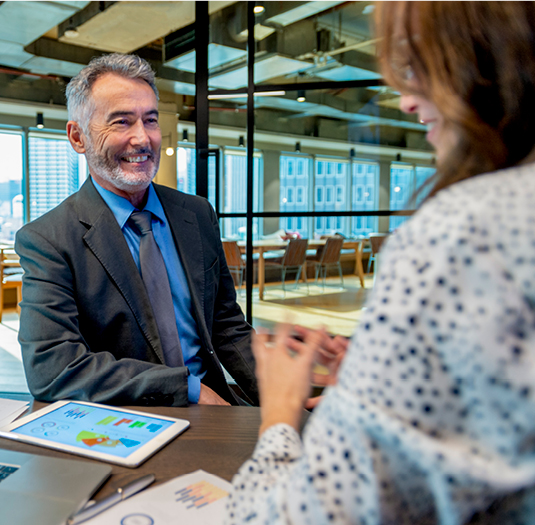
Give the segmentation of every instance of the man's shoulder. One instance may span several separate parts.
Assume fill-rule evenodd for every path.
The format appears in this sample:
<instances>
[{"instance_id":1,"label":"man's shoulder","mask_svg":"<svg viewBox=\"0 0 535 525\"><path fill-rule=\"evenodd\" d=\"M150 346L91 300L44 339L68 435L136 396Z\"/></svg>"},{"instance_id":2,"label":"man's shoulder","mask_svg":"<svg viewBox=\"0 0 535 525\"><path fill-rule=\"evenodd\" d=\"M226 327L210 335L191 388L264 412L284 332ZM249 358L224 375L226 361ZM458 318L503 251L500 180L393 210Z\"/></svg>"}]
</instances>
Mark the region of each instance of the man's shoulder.
<instances>
[{"instance_id":1,"label":"man's shoulder","mask_svg":"<svg viewBox=\"0 0 535 525\"><path fill-rule=\"evenodd\" d=\"M51 225L60 223L70 215L75 213L77 193L74 193L50 210L37 218L32 220L23 226L20 230L29 229L45 229L50 227Z\"/></svg>"},{"instance_id":2,"label":"man's shoulder","mask_svg":"<svg viewBox=\"0 0 535 525\"><path fill-rule=\"evenodd\" d=\"M101 200L93 186L86 183L79 190L68 197L56 206L39 217L30 221L21 228L18 232L24 233L32 231L39 233L46 237L51 236L57 236L61 231L68 235L70 231L73 235L77 229L77 225L81 225L89 209L92 215L99 213L100 209L98 205ZM88 200L88 192L90 195Z\"/></svg>"}]
</instances>

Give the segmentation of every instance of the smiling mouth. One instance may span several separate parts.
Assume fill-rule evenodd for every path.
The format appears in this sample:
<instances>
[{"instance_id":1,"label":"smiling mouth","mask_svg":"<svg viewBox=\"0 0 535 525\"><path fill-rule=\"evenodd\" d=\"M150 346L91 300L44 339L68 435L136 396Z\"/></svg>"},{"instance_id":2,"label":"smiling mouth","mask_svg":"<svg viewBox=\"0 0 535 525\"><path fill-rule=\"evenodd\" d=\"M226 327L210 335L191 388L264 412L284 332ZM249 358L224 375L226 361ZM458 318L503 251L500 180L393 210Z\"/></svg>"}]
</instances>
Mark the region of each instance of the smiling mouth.
<instances>
[{"instance_id":1,"label":"smiling mouth","mask_svg":"<svg viewBox=\"0 0 535 525\"><path fill-rule=\"evenodd\" d=\"M123 155L122 160L129 163L139 163L147 161L149 159L149 155L136 155L134 156L124 156Z\"/></svg>"},{"instance_id":2,"label":"smiling mouth","mask_svg":"<svg viewBox=\"0 0 535 525\"><path fill-rule=\"evenodd\" d=\"M435 120L431 121L427 121L422 119L421 121L420 119L420 123L425 125L427 129L427 132L429 132L433 130L437 123Z\"/></svg>"}]
</instances>

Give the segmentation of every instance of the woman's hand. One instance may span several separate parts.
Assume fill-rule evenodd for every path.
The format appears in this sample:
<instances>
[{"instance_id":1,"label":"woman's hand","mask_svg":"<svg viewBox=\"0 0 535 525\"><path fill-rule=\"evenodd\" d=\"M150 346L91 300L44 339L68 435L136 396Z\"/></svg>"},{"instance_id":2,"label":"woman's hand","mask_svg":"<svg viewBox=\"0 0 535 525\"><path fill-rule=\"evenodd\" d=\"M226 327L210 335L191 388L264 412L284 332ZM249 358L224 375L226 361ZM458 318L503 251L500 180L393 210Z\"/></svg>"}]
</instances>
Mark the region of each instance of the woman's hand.
<instances>
[{"instance_id":1,"label":"woman's hand","mask_svg":"<svg viewBox=\"0 0 535 525\"><path fill-rule=\"evenodd\" d=\"M302 339L306 339L312 332L316 332L318 339L318 349L316 357L316 363L326 368L329 373L313 373L312 381L314 385L323 386L328 386L336 383L340 365L347 351L349 340L345 337L338 335L332 337L327 333L325 328L323 327L316 331L300 326L296 325L292 328ZM288 340L289 347L293 349L292 343L295 339Z\"/></svg>"},{"instance_id":2,"label":"woman's hand","mask_svg":"<svg viewBox=\"0 0 535 525\"><path fill-rule=\"evenodd\" d=\"M328 373L313 372L312 377L312 384L319 386L328 386L336 383L338 374L339 367L347 351L349 339L339 335L332 337L327 333L324 327L315 331L318 338L318 348L316 356L316 363L325 367ZM324 397L322 396L312 397L307 400L305 404L305 408L310 410L316 407ZM313 330L297 325L292 328L301 338L305 339ZM289 347L293 348L294 338L287 341Z\"/></svg>"},{"instance_id":3,"label":"woman's hand","mask_svg":"<svg viewBox=\"0 0 535 525\"><path fill-rule=\"evenodd\" d=\"M290 339L290 325L279 325L277 329L274 343L268 344L268 335L264 332L253 337L252 349L256 360L256 373L259 387L262 422L260 429L260 434L273 425L279 423L286 423L298 430L304 406L311 390L312 369L320 339L318 332L310 331L304 338L304 343ZM294 355L289 354L289 341Z\"/></svg>"}]
</instances>

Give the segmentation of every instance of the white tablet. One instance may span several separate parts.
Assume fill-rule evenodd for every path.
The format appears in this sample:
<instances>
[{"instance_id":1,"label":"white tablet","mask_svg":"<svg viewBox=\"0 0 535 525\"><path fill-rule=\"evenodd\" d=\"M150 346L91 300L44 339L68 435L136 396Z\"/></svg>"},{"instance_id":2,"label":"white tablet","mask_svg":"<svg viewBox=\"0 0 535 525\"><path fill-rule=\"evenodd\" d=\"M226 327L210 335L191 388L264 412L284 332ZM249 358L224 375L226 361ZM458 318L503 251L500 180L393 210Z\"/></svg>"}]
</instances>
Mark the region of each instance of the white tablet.
<instances>
[{"instance_id":1,"label":"white tablet","mask_svg":"<svg viewBox=\"0 0 535 525\"><path fill-rule=\"evenodd\" d=\"M0 437L37 445L113 463L128 467L136 467L171 440L189 427L189 421L99 404L67 400L57 402L13 422L0 430Z\"/></svg>"}]
</instances>

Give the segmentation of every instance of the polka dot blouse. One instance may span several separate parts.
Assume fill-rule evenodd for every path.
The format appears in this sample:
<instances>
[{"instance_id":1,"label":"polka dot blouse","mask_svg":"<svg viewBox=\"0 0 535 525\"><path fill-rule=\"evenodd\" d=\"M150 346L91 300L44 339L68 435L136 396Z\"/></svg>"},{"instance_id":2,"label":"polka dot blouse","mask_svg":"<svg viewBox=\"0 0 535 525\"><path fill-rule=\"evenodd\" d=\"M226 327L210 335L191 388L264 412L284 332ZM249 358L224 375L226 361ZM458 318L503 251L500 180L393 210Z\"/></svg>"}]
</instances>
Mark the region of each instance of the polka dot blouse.
<instances>
[{"instance_id":1,"label":"polka dot blouse","mask_svg":"<svg viewBox=\"0 0 535 525\"><path fill-rule=\"evenodd\" d=\"M234 490L227 505L227 524L320 524L335 523L415 525L476 523L510 525L535 524L535 164L471 178L444 190L425 204L415 216L388 238L381 255L381 266L374 289L339 374L339 380L312 415L301 440L297 432L283 423L272 427L261 436L254 453L233 479Z\"/></svg>"}]
</instances>

